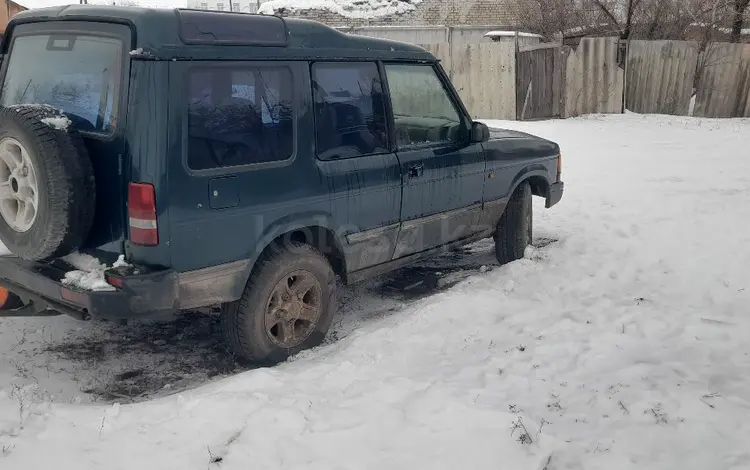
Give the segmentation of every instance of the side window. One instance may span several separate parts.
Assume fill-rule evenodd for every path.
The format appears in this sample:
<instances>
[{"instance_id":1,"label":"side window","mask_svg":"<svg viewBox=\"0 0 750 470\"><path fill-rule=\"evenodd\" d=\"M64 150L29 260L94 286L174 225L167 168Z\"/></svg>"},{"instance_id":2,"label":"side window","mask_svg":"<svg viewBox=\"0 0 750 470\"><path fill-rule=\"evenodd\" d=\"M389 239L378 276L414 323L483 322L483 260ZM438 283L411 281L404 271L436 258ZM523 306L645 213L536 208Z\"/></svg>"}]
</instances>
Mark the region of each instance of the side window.
<instances>
[{"instance_id":1,"label":"side window","mask_svg":"<svg viewBox=\"0 0 750 470\"><path fill-rule=\"evenodd\" d=\"M388 152L385 110L382 83L377 66L374 62L348 62L346 63L313 63L312 68L312 80L314 103L317 150L319 158L326 160L355 157L365 155Z\"/></svg>"},{"instance_id":2,"label":"side window","mask_svg":"<svg viewBox=\"0 0 750 470\"><path fill-rule=\"evenodd\" d=\"M289 68L280 66L230 68L193 68L189 74L188 137L187 151L188 165L191 169L200 170L282 161L291 158L294 148L294 126L292 73Z\"/></svg>"},{"instance_id":3,"label":"side window","mask_svg":"<svg viewBox=\"0 0 750 470\"><path fill-rule=\"evenodd\" d=\"M418 64L387 64L385 68L392 104L397 144L399 148L461 141L465 140L461 118L455 105L446 91L433 66Z\"/></svg>"}]
</instances>

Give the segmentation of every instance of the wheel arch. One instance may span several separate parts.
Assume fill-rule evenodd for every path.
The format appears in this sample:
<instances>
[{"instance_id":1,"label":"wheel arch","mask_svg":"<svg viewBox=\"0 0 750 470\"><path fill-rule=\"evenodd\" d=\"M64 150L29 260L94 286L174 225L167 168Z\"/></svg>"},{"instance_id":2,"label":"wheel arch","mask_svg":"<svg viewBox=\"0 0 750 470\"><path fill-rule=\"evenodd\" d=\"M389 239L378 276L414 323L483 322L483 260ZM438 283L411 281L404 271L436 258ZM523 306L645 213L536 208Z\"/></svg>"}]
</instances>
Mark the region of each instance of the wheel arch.
<instances>
[{"instance_id":1,"label":"wheel arch","mask_svg":"<svg viewBox=\"0 0 750 470\"><path fill-rule=\"evenodd\" d=\"M315 248L323 254L332 266L334 273L346 280L346 259L341 239L337 234L337 226L331 216L325 213L309 213L284 217L269 225L255 244L249 256L249 262L244 275L244 281L246 282L263 253L275 246L289 242L298 242L307 244Z\"/></svg>"},{"instance_id":2,"label":"wheel arch","mask_svg":"<svg viewBox=\"0 0 750 470\"><path fill-rule=\"evenodd\" d=\"M541 164L534 164L523 168L515 177L510 186L510 190L507 196L510 198L521 184L528 182L531 187L532 195L546 198L549 192L550 182L548 178L547 170L545 166Z\"/></svg>"}]
</instances>

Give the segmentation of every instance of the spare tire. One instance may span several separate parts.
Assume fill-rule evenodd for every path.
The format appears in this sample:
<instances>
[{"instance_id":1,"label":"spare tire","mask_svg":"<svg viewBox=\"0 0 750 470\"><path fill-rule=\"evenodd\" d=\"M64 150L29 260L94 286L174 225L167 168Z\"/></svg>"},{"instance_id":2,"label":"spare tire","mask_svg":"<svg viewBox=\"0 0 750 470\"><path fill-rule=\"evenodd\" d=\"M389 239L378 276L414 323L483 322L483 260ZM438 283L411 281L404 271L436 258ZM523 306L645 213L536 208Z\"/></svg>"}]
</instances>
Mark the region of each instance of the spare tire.
<instances>
[{"instance_id":1,"label":"spare tire","mask_svg":"<svg viewBox=\"0 0 750 470\"><path fill-rule=\"evenodd\" d=\"M68 118L52 107L37 105L19 105L0 109L0 239L14 255L24 259L38 261L64 256L79 249L90 231L95 213L95 185L93 168L80 134L71 127Z\"/></svg>"}]
</instances>

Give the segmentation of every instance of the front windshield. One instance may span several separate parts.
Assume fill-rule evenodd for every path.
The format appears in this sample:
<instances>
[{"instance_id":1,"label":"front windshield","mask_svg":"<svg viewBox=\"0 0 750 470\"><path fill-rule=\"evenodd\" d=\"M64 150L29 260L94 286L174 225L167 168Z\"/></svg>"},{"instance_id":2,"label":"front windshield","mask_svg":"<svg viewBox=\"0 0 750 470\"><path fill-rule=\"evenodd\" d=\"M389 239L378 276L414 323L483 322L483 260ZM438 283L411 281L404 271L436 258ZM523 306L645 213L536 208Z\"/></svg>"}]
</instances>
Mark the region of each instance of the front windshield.
<instances>
[{"instance_id":1,"label":"front windshield","mask_svg":"<svg viewBox=\"0 0 750 470\"><path fill-rule=\"evenodd\" d=\"M114 129L117 112L117 100L122 58L122 42L118 39L94 36L65 34L18 36L13 41L0 103L5 107L18 104L46 104L62 110L80 130L107 133Z\"/></svg>"}]
</instances>

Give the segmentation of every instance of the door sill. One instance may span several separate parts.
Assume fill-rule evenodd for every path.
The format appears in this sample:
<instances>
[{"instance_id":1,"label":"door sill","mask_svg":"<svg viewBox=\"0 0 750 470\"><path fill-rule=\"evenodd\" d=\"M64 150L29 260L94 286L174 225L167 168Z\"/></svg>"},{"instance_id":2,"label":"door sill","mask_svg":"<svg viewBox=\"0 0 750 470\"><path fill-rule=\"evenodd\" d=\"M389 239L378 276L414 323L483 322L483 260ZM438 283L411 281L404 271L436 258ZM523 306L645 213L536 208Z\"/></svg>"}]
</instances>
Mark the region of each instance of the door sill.
<instances>
[{"instance_id":1,"label":"door sill","mask_svg":"<svg viewBox=\"0 0 750 470\"><path fill-rule=\"evenodd\" d=\"M491 237L493 233L492 229L477 232L470 236L433 248L420 252L412 254L377 265L348 273L346 279L346 284L352 284L367 280L409 265L419 260L447 252L455 248L480 240Z\"/></svg>"}]
</instances>

